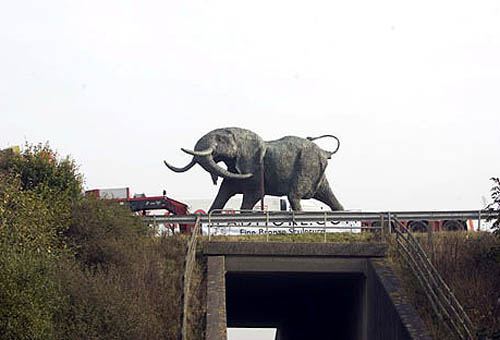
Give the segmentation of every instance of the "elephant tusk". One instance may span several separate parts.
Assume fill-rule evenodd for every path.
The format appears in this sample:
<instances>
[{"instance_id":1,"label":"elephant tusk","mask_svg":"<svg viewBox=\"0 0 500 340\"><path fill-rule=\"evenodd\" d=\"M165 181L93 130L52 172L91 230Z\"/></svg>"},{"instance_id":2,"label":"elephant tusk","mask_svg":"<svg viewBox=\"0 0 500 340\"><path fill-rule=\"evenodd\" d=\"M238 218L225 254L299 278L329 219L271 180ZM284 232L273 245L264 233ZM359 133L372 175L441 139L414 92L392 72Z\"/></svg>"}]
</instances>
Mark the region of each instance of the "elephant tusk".
<instances>
[{"instance_id":1,"label":"elephant tusk","mask_svg":"<svg viewBox=\"0 0 500 340\"><path fill-rule=\"evenodd\" d=\"M183 148L181 148L182 151L191 155L196 156L207 156L213 153L214 150L213 147L212 147L207 148L207 149L199 151L195 151Z\"/></svg>"},{"instance_id":2,"label":"elephant tusk","mask_svg":"<svg viewBox=\"0 0 500 340\"><path fill-rule=\"evenodd\" d=\"M178 168L171 165L165 161L164 162L165 165L171 170L175 172L184 172L192 168L196 163L195 159L193 158L189 164L182 168Z\"/></svg>"},{"instance_id":3,"label":"elephant tusk","mask_svg":"<svg viewBox=\"0 0 500 340\"><path fill-rule=\"evenodd\" d=\"M224 178L237 179L246 179L251 177L254 175L251 173L241 174L233 173L223 168L216 163L212 157L206 157L206 160L211 171L212 177L215 175L215 176L219 176Z\"/></svg>"}]
</instances>

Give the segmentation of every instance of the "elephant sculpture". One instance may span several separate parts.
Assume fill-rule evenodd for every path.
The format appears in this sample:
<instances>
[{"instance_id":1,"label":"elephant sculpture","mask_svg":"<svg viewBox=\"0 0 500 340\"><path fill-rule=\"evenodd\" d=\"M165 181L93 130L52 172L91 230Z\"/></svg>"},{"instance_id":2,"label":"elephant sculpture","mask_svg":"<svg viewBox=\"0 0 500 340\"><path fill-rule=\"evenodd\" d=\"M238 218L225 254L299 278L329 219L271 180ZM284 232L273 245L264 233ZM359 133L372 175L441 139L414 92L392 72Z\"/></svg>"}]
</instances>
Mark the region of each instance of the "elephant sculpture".
<instances>
[{"instance_id":1,"label":"elephant sculpture","mask_svg":"<svg viewBox=\"0 0 500 340\"><path fill-rule=\"evenodd\" d=\"M219 177L224 178L216 197L209 210L223 209L228 200L236 194L243 194L241 209L252 209L263 195L282 196L287 196L293 211L301 211L301 205L300 200L313 198L326 204L333 210L343 210L342 206L335 197L325 176L325 171L328 160L339 149L339 141L335 136L327 135L315 138L303 138L292 136L287 136L277 140L267 142L250 130L233 127L213 130L199 139L195 146L194 150L180 149L193 156L191 162L183 168L177 168L164 161L165 165L174 172L184 172L198 164L211 174L215 186ZM337 149L332 152L326 151L317 146L313 140L327 136L335 138L337 142ZM219 161L225 163L227 169L218 165Z\"/></svg>"}]
</instances>

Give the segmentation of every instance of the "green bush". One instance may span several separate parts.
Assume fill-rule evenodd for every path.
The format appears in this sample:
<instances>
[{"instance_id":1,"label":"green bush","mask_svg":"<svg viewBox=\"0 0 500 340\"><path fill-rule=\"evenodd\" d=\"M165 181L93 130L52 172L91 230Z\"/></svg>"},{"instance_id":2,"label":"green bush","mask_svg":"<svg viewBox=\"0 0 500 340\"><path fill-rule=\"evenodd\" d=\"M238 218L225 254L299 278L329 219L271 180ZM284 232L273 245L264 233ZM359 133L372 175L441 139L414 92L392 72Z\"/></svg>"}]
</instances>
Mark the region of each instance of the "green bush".
<instances>
[{"instance_id":1,"label":"green bush","mask_svg":"<svg viewBox=\"0 0 500 340\"><path fill-rule=\"evenodd\" d=\"M58 282L57 273L57 260L68 255L62 233L67 227L73 202L81 196L81 177L76 173L76 169L69 159L62 161L44 156L50 152L48 146L28 147L23 154L0 152L0 159L0 334L7 339L58 339L60 309L67 301Z\"/></svg>"},{"instance_id":2,"label":"green bush","mask_svg":"<svg viewBox=\"0 0 500 340\"><path fill-rule=\"evenodd\" d=\"M8 240L22 247L32 247L38 251L57 251L65 248L62 235L69 225L73 205L81 199L83 190L82 185L82 176L78 173L76 165L69 157L61 160L48 146L40 144L36 146L26 145L25 150L21 154L5 152L0 152L0 235L2 240Z\"/></svg>"},{"instance_id":3,"label":"green bush","mask_svg":"<svg viewBox=\"0 0 500 340\"><path fill-rule=\"evenodd\" d=\"M81 263L88 267L101 265L130 263L135 260L129 256L140 244L140 238L150 237L150 229L144 223L127 208L111 202L107 202L90 194L73 205L69 226L65 233L69 245Z\"/></svg>"},{"instance_id":4,"label":"green bush","mask_svg":"<svg viewBox=\"0 0 500 340\"><path fill-rule=\"evenodd\" d=\"M50 255L27 249L17 249L2 242L0 246L0 275L1 279L0 290L0 339L60 339L58 323L59 312L68 302L57 280L55 263Z\"/></svg>"},{"instance_id":5,"label":"green bush","mask_svg":"<svg viewBox=\"0 0 500 340\"><path fill-rule=\"evenodd\" d=\"M64 228L59 221L60 217L58 213L59 209L52 208L50 201L43 199L37 194L31 191L22 190L19 178L11 175L7 175L0 173L0 240L4 243L14 248L24 249L47 253L57 253L65 247L61 244L60 234Z\"/></svg>"},{"instance_id":6,"label":"green bush","mask_svg":"<svg viewBox=\"0 0 500 340\"><path fill-rule=\"evenodd\" d=\"M21 182L22 190L29 190L46 197L50 195L52 199L57 197L66 199L75 200L79 199L82 194L82 188L83 178L74 162L70 157L60 158L56 152L52 150L48 144L42 144L34 145L26 144L22 153L4 152L0 153L0 172L4 172L19 178Z\"/></svg>"}]
</instances>

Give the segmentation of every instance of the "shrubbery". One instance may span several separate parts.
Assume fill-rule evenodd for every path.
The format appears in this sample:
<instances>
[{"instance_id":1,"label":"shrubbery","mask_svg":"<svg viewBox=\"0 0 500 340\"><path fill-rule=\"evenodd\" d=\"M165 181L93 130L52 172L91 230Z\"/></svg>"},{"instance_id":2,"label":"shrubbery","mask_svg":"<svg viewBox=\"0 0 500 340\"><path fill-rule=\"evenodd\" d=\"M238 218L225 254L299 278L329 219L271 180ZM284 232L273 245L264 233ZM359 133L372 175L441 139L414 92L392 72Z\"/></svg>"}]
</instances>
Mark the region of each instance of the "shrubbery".
<instances>
[{"instance_id":1,"label":"shrubbery","mask_svg":"<svg viewBox=\"0 0 500 340\"><path fill-rule=\"evenodd\" d=\"M83 178L73 160L68 157L60 159L56 152L52 151L48 144L39 144L35 146L27 144L24 151L20 154L13 152L3 152L0 157L0 171L19 178L21 182L21 189L33 191L45 197L49 197L55 199L68 199L76 200L80 198L82 194L82 186Z\"/></svg>"},{"instance_id":2,"label":"shrubbery","mask_svg":"<svg viewBox=\"0 0 500 340\"><path fill-rule=\"evenodd\" d=\"M89 267L81 268L82 263L75 264L70 262L66 263L59 276L66 293L72 301L65 313L67 322L63 327L63 338L80 339L176 339L179 330L180 300L180 278L182 274L182 261L185 254L185 238L177 236L167 238L163 237L144 239L133 248L126 250L126 245L119 251L131 260L111 261L105 264L93 264Z\"/></svg>"},{"instance_id":3,"label":"shrubbery","mask_svg":"<svg viewBox=\"0 0 500 340\"><path fill-rule=\"evenodd\" d=\"M168 237L152 237L147 227L125 207L83 195L82 178L72 160L68 158L61 159L46 145L27 146L21 154L0 152L0 339L172 339L178 337L180 309L180 281L187 240L182 236ZM198 330L196 338L201 338L203 332Z\"/></svg>"},{"instance_id":4,"label":"shrubbery","mask_svg":"<svg viewBox=\"0 0 500 340\"><path fill-rule=\"evenodd\" d=\"M57 329L59 308L67 302L66 297L58 283L56 265L53 259L45 254L27 248L21 251L2 242L0 246L0 275L1 279L0 292L0 338L5 339L55 339L59 338Z\"/></svg>"},{"instance_id":5,"label":"shrubbery","mask_svg":"<svg viewBox=\"0 0 500 340\"><path fill-rule=\"evenodd\" d=\"M59 339L58 328L59 307L67 302L67 298L58 282L57 275L57 267L58 259L69 255L62 236L70 217L72 202L78 198L74 188L80 186L81 194L81 180L76 174L76 169L72 163L58 161L54 159L47 159L43 154L49 147L28 147L24 154L0 153L0 275L2 279L0 287L0 332L6 339ZM68 179L64 181L50 179L50 171Z\"/></svg>"},{"instance_id":6,"label":"shrubbery","mask_svg":"<svg viewBox=\"0 0 500 340\"><path fill-rule=\"evenodd\" d=\"M114 203L103 201L91 194L73 205L71 217L65 236L68 243L79 261L87 267L129 263L135 260L129 257L141 243L141 239L150 236L150 229L146 226L124 206L120 206Z\"/></svg>"}]
</instances>

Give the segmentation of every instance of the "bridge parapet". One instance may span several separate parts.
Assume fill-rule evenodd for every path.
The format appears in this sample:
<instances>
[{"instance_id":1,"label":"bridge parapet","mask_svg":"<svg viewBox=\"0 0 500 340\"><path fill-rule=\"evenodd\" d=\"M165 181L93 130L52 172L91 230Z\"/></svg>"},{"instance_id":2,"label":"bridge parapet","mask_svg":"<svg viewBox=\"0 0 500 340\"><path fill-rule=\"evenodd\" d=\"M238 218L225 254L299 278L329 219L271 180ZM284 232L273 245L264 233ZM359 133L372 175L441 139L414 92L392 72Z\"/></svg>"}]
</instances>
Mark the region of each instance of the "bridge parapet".
<instances>
[{"instance_id":1,"label":"bridge parapet","mask_svg":"<svg viewBox=\"0 0 500 340\"><path fill-rule=\"evenodd\" d=\"M220 255L229 256L307 256L349 257L352 258L366 257L385 257L388 245L384 243L369 242L345 243L291 243L273 242L269 243L259 242L231 242L223 241L221 242L208 242L204 244L204 254L210 256Z\"/></svg>"}]
</instances>

